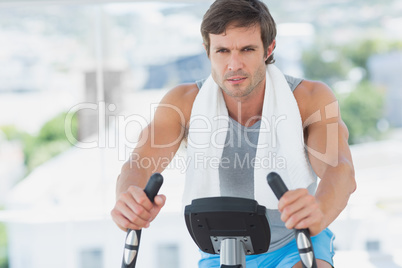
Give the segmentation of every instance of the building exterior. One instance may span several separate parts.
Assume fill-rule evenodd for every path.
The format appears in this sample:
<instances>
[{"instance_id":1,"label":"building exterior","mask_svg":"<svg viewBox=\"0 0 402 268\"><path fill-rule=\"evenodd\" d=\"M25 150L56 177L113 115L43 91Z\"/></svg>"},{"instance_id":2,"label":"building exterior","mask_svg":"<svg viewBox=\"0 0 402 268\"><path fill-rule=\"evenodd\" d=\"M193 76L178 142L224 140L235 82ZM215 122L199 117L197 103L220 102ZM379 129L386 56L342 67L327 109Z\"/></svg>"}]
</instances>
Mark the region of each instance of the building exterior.
<instances>
[{"instance_id":1,"label":"building exterior","mask_svg":"<svg viewBox=\"0 0 402 268\"><path fill-rule=\"evenodd\" d=\"M386 93L385 102L386 100L386 107L385 116L391 126L396 127L402 127L402 108L400 104L402 103L402 92L401 88L402 78L400 75L400 71L402 67L402 51L393 51L383 54L374 55L370 57L367 64L372 82L384 89Z\"/></svg>"}]
</instances>

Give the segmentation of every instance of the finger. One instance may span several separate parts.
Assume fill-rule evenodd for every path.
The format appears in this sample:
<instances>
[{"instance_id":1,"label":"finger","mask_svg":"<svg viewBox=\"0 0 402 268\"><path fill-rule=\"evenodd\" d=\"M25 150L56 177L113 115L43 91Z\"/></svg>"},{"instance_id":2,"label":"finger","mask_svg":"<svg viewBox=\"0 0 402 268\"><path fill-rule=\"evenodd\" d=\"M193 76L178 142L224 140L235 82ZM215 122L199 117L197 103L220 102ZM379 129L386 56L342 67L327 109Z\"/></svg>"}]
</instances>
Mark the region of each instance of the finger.
<instances>
[{"instance_id":1,"label":"finger","mask_svg":"<svg viewBox=\"0 0 402 268\"><path fill-rule=\"evenodd\" d=\"M132 223L119 212L115 209L111 211L112 217L113 220L121 230L126 231L127 231L128 227L130 229L137 230L141 229L141 227L137 225Z\"/></svg>"},{"instance_id":2,"label":"finger","mask_svg":"<svg viewBox=\"0 0 402 268\"><path fill-rule=\"evenodd\" d=\"M307 189L297 189L295 190L291 190L287 192L283 195L279 201L278 206L279 211L282 212L284 208L285 207L290 204L294 203L296 201L302 196L307 195L309 194Z\"/></svg>"},{"instance_id":3,"label":"finger","mask_svg":"<svg viewBox=\"0 0 402 268\"><path fill-rule=\"evenodd\" d=\"M166 196L164 195L157 195L154 200L154 204L159 207L163 207L166 201Z\"/></svg>"},{"instance_id":4,"label":"finger","mask_svg":"<svg viewBox=\"0 0 402 268\"><path fill-rule=\"evenodd\" d=\"M164 195L159 195L155 197L154 206L151 212L152 217L150 221L152 221L159 213L162 208L165 204L166 198Z\"/></svg>"},{"instance_id":5,"label":"finger","mask_svg":"<svg viewBox=\"0 0 402 268\"><path fill-rule=\"evenodd\" d=\"M285 222L294 214L296 213L305 207L310 206L316 203L315 197L311 195L303 195L305 196L301 196L292 203L283 208L281 214L281 220Z\"/></svg>"},{"instance_id":6,"label":"finger","mask_svg":"<svg viewBox=\"0 0 402 268\"><path fill-rule=\"evenodd\" d=\"M285 226L290 229L292 228L296 228L300 229L307 228L314 224L319 224L322 219L322 213L320 212L318 203L314 202L305 206L300 210L295 213L286 221ZM311 199L309 196L307 199Z\"/></svg>"},{"instance_id":7,"label":"finger","mask_svg":"<svg viewBox=\"0 0 402 268\"><path fill-rule=\"evenodd\" d=\"M130 186L128 190L132 195L136 202L142 206L148 211L152 209L153 205L152 203L147 196L142 188L134 186Z\"/></svg>"},{"instance_id":8,"label":"finger","mask_svg":"<svg viewBox=\"0 0 402 268\"><path fill-rule=\"evenodd\" d=\"M291 217L296 213L303 208L303 204L297 203L293 205L289 205L284 208L282 213L281 214L281 219L283 222L287 222L289 219Z\"/></svg>"},{"instance_id":9,"label":"finger","mask_svg":"<svg viewBox=\"0 0 402 268\"><path fill-rule=\"evenodd\" d=\"M143 228L139 226L132 223L128 220L126 218L122 217L117 224L119 227L121 229L126 232L129 230L127 229L136 230L140 230Z\"/></svg>"},{"instance_id":10,"label":"finger","mask_svg":"<svg viewBox=\"0 0 402 268\"><path fill-rule=\"evenodd\" d=\"M143 228L149 226L149 219L152 216L148 213L150 215L149 218L143 219L138 214L134 213L132 209L130 208L125 204L119 206L119 210L120 214L132 224L136 225L137 229ZM126 228L130 228L132 227L128 227Z\"/></svg>"},{"instance_id":11,"label":"finger","mask_svg":"<svg viewBox=\"0 0 402 268\"><path fill-rule=\"evenodd\" d=\"M309 228L311 232L311 235L314 235L321 231L321 225L323 217L322 213L321 213L318 211L314 211L313 213L306 217L302 220L297 223L294 228L298 229L302 229Z\"/></svg>"},{"instance_id":12,"label":"finger","mask_svg":"<svg viewBox=\"0 0 402 268\"><path fill-rule=\"evenodd\" d=\"M137 203L135 199L132 195L131 193L123 193L120 197L120 201L126 206L135 214L145 221L148 221L151 217L150 211L148 211L141 205Z\"/></svg>"},{"instance_id":13,"label":"finger","mask_svg":"<svg viewBox=\"0 0 402 268\"><path fill-rule=\"evenodd\" d=\"M291 215L285 223L286 228L291 229L295 228L295 226L305 219L311 215L312 211L310 207L305 207Z\"/></svg>"}]
</instances>

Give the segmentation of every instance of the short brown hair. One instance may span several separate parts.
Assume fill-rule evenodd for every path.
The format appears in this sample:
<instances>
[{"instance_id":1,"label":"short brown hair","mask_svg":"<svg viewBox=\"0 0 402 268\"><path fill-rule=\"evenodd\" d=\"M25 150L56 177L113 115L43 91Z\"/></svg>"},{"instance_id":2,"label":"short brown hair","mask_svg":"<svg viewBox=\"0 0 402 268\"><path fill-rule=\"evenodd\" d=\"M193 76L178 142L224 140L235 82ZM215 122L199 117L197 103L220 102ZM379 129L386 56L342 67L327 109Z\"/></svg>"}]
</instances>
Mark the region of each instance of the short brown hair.
<instances>
[{"instance_id":1,"label":"short brown hair","mask_svg":"<svg viewBox=\"0 0 402 268\"><path fill-rule=\"evenodd\" d=\"M228 26L232 24L236 27L251 27L255 25L260 25L261 31L261 37L266 57L267 50L270 44L275 40L276 34L276 25L266 5L259 0L216 0L210 7L204 16L201 26L201 32L206 49L209 57L210 49L210 39L209 34L221 34L225 32ZM265 62L267 65L275 62L273 52Z\"/></svg>"}]
</instances>

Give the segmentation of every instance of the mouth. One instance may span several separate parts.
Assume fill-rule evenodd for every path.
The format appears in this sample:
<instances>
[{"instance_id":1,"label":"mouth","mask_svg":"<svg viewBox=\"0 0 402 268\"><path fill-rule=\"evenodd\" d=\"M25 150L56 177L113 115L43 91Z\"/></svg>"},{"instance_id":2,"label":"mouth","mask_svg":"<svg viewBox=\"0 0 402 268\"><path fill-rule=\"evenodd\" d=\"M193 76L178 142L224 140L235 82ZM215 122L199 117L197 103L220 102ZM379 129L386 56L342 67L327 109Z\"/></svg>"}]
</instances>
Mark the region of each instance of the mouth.
<instances>
[{"instance_id":1,"label":"mouth","mask_svg":"<svg viewBox=\"0 0 402 268\"><path fill-rule=\"evenodd\" d=\"M227 81L231 84L237 84L242 83L245 79L246 81L247 77L230 77L232 78L228 78Z\"/></svg>"}]
</instances>

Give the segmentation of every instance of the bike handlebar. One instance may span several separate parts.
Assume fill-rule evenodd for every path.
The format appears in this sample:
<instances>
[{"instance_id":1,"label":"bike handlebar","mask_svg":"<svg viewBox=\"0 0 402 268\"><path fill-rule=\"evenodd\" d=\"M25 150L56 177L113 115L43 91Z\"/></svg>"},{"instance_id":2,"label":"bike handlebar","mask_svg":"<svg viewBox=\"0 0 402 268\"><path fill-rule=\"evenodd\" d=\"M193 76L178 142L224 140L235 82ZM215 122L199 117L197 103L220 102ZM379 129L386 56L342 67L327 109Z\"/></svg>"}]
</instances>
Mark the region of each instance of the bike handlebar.
<instances>
[{"instance_id":1,"label":"bike handlebar","mask_svg":"<svg viewBox=\"0 0 402 268\"><path fill-rule=\"evenodd\" d=\"M302 264L304 268L317 268L316 259L315 259L313 247L310 236L310 233L308 229L295 229L295 233L297 245ZM276 172L272 172L267 175L267 181L272 190L278 199L279 200L288 190L288 189L279 174L275 173Z\"/></svg>"},{"instance_id":2,"label":"bike handlebar","mask_svg":"<svg viewBox=\"0 0 402 268\"><path fill-rule=\"evenodd\" d=\"M141 234L141 230L136 230L128 229L126 238L125 243L124 254L123 252L122 268L135 268L139 249ZM144 190L145 193L150 201L154 203L154 199L163 183L163 176L159 173L154 173L150 178Z\"/></svg>"}]
</instances>

